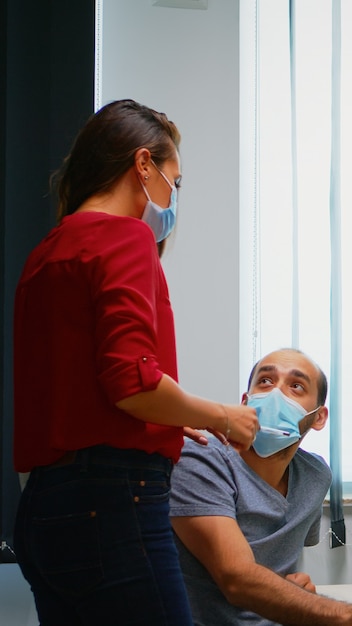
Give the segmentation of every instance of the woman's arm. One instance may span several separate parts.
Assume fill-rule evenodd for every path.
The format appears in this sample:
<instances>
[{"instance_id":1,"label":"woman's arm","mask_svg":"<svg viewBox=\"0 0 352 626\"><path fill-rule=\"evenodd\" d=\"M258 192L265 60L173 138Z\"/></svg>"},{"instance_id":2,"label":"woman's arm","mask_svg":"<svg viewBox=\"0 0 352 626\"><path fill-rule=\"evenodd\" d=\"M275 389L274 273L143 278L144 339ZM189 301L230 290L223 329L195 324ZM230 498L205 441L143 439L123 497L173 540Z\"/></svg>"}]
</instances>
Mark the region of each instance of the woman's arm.
<instances>
[{"instance_id":1,"label":"woman's arm","mask_svg":"<svg viewBox=\"0 0 352 626\"><path fill-rule=\"evenodd\" d=\"M171 378L164 374L155 390L135 394L118 402L116 406L140 420L158 424L173 426L187 426L193 429L211 429L224 434L227 440L232 442L235 448L244 450L250 448L259 426L255 410L244 405L224 405L187 393Z\"/></svg>"}]
</instances>

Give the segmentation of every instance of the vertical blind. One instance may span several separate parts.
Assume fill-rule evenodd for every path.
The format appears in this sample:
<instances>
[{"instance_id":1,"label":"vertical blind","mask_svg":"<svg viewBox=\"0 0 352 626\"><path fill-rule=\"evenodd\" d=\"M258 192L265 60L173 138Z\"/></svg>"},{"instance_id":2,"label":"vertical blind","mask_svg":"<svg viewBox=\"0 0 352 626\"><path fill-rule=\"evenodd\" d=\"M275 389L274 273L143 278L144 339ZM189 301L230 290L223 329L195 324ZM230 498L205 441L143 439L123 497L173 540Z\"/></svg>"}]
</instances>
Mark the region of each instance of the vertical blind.
<instances>
[{"instance_id":1,"label":"vertical blind","mask_svg":"<svg viewBox=\"0 0 352 626\"><path fill-rule=\"evenodd\" d=\"M329 425L322 432L309 432L301 447L323 455L333 468L333 482L330 494L332 547L346 542L341 498L352 495L352 421L349 416L349 393L352 375L352 293L348 271L352 264L352 194L349 169L352 134L352 37L352 2L348 0L253 0L241 4L241 81L240 85L241 143L240 201L241 219L241 364L245 371L260 357L271 350L288 346L297 347L312 357L324 370L329 380Z\"/></svg>"}]
</instances>

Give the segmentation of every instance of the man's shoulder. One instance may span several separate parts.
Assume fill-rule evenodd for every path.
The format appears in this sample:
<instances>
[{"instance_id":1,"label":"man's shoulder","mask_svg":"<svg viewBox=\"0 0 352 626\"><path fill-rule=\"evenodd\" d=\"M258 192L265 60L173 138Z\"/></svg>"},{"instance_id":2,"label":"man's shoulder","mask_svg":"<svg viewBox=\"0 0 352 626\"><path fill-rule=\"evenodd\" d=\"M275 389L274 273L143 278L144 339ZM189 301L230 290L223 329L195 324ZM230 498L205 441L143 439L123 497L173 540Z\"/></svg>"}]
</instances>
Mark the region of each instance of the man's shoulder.
<instances>
[{"instance_id":1,"label":"man's shoulder","mask_svg":"<svg viewBox=\"0 0 352 626\"><path fill-rule=\"evenodd\" d=\"M312 467L316 467L321 469L323 467L329 469L328 464L322 456L312 452L307 451L299 447L296 453L295 458L299 460L299 462L306 463L310 464Z\"/></svg>"},{"instance_id":2,"label":"man's shoulder","mask_svg":"<svg viewBox=\"0 0 352 626\"><path fill-rule=\"evenodd\" d=\"M215 438L209 437L207 446L202 446L190 440L185 442L179 461L174 467L171 478L171 486L170 509L171 516L204 516L215 515L235 518L234 504L236 496L236 487L235 474L230 458L231 450Z\"/></svg>"},{"instance_id":3,"label":"man's shoulder","mask_svg":"<svg viewBox=\"0 0 352 626\"><path fill-rule=\"evenodd\" d=\"M301 448L299 448L296 453L294 458L294 462L298 467L302 467L304 471L309 471L316 474L321 477L325 477L326 481L331 479L331 471L329 466L323 457L315 453L309 452Z\"/></svg>"},{"instance_id":4,"label":"man's shoulder","mask_svg":"<svg viewBox=\"0 0 352 626\"><path fill-rule=\"evenodd\" d=\"M173 472L172 483L175 491L179 489L183 491L187 489L206 492L207 488L213 490L215 482L220 490L220 485L227 491L233 491L236 487L239 477L243 475L246 465L239 455L231 446L225 445L213 436L209 436L207 446L201 445L191 440L186 440L182 450L180 459L174 467Z\"/></svg>"},{"instance_id":5,"label":"man's shoulder","mask_svg":"<svg viewBox=\"0 0 352 626\"><path fill-rule=\"evenodd\" d=\"M207 434L208 444L204 446L197 443L189 439L186 439L181 452L181 458L177 465L184 466L198 462L213 467L231 467L234 461L240 461L241 457L230 445L226 445L220 442L215 436Z\"/></svg>"},{"instance_id":6,"label":"man's shoulder","mask_svg":"<svg viewBox=\"0 0 352 626\"><path fill-rule=\"evenodd\" d=\"M217 438L212 435L207 434L208 444L204 446L197 443L187 438L182 449L180 459L176 466L184 466L195 461L197 461L206 465L210 464L213 465L222 464L226 462L227 450L227 446L221 443Z\"/></svg>"}]
</instances>

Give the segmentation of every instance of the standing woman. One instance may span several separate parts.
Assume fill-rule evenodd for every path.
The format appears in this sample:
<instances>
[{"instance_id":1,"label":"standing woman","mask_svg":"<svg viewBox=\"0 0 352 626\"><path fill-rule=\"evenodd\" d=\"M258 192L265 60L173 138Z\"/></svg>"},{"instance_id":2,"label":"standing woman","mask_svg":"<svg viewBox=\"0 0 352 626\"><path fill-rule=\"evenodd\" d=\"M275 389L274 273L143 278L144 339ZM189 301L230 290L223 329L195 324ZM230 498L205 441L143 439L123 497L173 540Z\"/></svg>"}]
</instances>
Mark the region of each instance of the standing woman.
<instances>
[{"instance_id":1,"label":"standing woman","mask_svg":"<svg viewBox=\"0 0 352 626\"><path fill-rule=\"evenodd\" d=\"M244 406L223 405L188 394L177 383L177 373L173 317L156 243L159 247L174 227L180 171L178 128L164 115L130 100L109 103L90 118L78 136L57 177L59 223L29 256L16 291L14 334L14 377L15 399L14 462L16 471L31 473L20 500L15 529L15 550L20 567L33 592L41 626L191 626L192 621L168 518L169 482L173 464L178 460L183 442L183 427L204 428L221 433L247 450L259 428L254 409Z\"/></svg>"}]
</instances>

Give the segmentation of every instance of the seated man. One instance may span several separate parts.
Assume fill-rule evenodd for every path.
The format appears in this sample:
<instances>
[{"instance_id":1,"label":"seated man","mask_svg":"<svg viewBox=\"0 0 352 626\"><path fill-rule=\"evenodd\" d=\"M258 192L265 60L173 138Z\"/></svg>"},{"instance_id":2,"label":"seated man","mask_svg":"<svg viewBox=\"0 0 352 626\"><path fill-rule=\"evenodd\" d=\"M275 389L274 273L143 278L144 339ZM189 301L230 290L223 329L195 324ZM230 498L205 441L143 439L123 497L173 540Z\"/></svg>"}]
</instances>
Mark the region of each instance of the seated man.
<instances>
[{"instance_id":1,"label":"seated man","mask_svg":"<svg viewBox=\"0 0 352 626\"><path fill-rule=\"evenodd\" d=\"M210 439L208 446L202 447L191 441L186 441L179 463L175 466L172 477L171 517L192 609L195 626L235 626L245 624L264 626L276 624L307 626L327 626L352 623L352 605L317 595L308 575L296 572L298 559L304 545L318 544L322 504L331 483L331 472L322 458L304 451L299 447L304 436L310 429L321 430L325 425L328 413L325 403L327 390L326 377L316 364L298 350L284 349L272 353L260 360L252 370L247 391L241 400L256 408L261 428L249 451L236 450L230 445L224 446L215 438Z\"/></svg>"}]
</instances>

